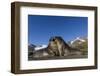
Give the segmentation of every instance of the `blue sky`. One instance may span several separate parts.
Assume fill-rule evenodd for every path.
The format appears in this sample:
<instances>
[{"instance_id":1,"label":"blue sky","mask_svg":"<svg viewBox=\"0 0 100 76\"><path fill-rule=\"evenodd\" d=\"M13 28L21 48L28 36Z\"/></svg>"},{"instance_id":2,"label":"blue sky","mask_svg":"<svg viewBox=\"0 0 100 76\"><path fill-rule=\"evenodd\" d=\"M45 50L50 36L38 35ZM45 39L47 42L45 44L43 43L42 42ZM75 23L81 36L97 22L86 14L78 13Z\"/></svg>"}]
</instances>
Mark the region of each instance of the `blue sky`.
<instances>
[{"instance_id":1,"label":"blue sky","mask_svg":"<svg viewBox=\"0 0 100 76\"><path fill-rule=\"evenodd\" d=\"M69 16L52 16L36 15L28 15L28 43L31 44L40 45L44 44L48 44L48 40L49 42L50 37L55 36L61 36L65 41L69 41L72 40L77 37L82 37L87 36L88 26L88 18L86 17L75 17L71 16L73 17Z\"/></svg>"}]
</instances>

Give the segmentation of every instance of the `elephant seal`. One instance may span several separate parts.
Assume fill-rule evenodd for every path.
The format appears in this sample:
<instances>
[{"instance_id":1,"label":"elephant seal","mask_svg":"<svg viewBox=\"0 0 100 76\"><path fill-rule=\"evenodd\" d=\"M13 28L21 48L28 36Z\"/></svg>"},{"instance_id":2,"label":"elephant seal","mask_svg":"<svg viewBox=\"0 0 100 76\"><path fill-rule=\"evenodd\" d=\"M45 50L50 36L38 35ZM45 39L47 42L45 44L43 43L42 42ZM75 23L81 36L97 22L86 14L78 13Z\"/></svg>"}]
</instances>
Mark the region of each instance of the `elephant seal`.
<instances>
[{"instance_id":1,"label":"elephant seal","mask_svg":"<svg viewBox=\"0 0 100 76\"><path fill-rule=\"evenodd\" d=\"M53 37L53 39L54 41L58 47L58 50L59 56L63 56L74 55L81 55L82 53L79 49L73 48L68 45L64 40L63 38L59 36L57 36Z\"/></svg>"}]
</instances>

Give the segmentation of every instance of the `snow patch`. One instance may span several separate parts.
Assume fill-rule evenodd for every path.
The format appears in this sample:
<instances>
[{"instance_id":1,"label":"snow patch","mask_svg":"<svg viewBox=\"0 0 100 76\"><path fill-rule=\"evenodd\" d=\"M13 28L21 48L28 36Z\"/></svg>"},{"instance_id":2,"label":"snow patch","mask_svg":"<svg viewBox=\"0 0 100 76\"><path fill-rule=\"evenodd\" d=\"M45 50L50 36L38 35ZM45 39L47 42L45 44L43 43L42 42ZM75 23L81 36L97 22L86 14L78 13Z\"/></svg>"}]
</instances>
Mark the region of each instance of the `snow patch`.
<instances>
[{"instance_id":1,"label":"snow patch","mask_svg":"<svg viewBox=\"0 0 100 76\"><path fill-rule=\"evenodd\" d=\"M35 47L35 50L38 50L43 49L47 47L47 45L43 45Z\"/></svg>"},{"instance_id":2,"label":"snow patch","mask_svg":"<svg viewBox=\"0 0 100 76\"><path fill-rule=\"evenodd\" d=\"M85 40L80 38L81 37L78 37L72 41L71 40L71 44L72 44L76 41L78 40L82 42L85 42Z\"/></svg>"}]
</instances>

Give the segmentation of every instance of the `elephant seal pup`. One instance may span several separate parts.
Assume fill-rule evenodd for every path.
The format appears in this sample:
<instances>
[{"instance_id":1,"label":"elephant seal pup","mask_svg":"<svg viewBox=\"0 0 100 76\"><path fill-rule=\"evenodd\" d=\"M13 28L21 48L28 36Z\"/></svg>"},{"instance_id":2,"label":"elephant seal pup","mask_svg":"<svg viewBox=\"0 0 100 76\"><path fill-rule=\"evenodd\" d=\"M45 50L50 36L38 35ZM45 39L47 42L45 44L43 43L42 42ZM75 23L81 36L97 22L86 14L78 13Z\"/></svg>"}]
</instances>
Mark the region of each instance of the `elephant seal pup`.
<instances>
[{"instance_id":1,"label":"elephant seal pup","mask_svg":"<svg viewBox=\"0 0 100 76\"><path fill-rule=\"evenodd\" d=\"M56 35L53 39L57 45L58 47L59 56L66 56L71 55L69 56L74 55L81 55L83 53L78 49L72 48L61 38L63 37L57 36Z\"/></svg>"}]
</instances>

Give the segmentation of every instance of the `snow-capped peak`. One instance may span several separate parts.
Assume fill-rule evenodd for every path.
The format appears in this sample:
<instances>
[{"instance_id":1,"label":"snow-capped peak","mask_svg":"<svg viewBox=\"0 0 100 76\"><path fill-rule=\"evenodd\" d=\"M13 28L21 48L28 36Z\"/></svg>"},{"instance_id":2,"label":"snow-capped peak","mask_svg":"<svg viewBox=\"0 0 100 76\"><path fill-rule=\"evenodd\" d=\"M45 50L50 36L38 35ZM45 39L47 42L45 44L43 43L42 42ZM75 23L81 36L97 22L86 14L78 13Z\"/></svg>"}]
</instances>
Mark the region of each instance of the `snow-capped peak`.
<instances>
[{"instance_id":1,"label":"snow-capped peak","mask_svg":"<svg viewBox=\"0 0 100 76\"><path fill-rule=\"evenodd\" d=\"M79 37L77 37L76 40L80 40L81 42L85 42L85 40Z\"/></svg>"},{"instance_id":2,"label":"snow-capped peak","mask_svg":"<svg viewBox=\"0 0 100 76\"><path fill-rule=\"evenodd\" d=\"M47 45L43 45L35 47L35 50L39 50L47 47Z\"/></svg>"},{"instance_id":3,"label":"snow-capped peak","mask_svg":"<svg viewBox=\"0 0 100 76\"><path fill-rule=\"evenodd\" d=\"M85 42L85 40L79 37L78 37L72 41L71 42L72 45L75 41Z\"/></svg>"}]
</instances>

